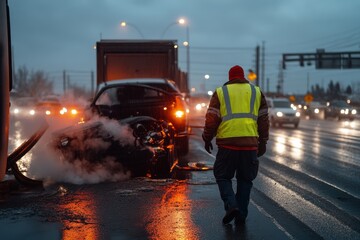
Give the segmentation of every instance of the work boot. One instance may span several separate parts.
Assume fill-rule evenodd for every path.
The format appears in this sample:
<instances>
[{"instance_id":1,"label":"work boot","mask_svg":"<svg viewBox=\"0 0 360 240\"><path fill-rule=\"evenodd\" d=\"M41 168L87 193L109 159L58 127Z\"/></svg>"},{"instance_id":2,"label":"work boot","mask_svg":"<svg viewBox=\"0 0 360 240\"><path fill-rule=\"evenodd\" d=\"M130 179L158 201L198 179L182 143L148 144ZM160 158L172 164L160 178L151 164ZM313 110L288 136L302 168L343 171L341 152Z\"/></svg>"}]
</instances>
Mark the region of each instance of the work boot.
<instances>
[{"instance_id":1,"label":"work boot","mask_svg":"<svg viewBox=\"0 0 360 240\"><path fill-rule=\"evenodd\" d=\"M232 208L228 210L225 215L223 219L223 224L227 224L231 222L234 218L240 214L240 212L238 208Z\"/></svg>"},{"instance_id":2,"label":"work boot","mask_svg":"<svg viewBox=\"0 0 360 240\"><path fill-rule=\"evenodd\" d=\"M236 226L240 226L245 225L246 218L243 217L239 215L238 214L235 218L235 224Z\"/></svg>"}]
</instances>

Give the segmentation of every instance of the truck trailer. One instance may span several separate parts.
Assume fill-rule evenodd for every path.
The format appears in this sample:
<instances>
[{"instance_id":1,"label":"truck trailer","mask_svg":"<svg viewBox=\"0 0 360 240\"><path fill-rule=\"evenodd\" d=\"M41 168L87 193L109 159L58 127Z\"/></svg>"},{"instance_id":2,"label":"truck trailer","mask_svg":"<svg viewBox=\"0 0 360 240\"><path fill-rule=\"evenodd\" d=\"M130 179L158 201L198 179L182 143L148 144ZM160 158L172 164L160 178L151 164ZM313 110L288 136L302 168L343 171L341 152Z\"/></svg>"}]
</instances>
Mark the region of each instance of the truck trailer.
<instances>
[{"instance_id":1,"label":"truck trailer","mask_svg":"<svg viewBox=\"0 0 360 240\"><path fill-rule=\"evenodd\" d=\"M133 78L162 78L172 80L176 83L181 92L185 94L189 94L188 85L188 74L181 71L178 65L178 45L176 40L102 40L97 42L96 46L97 56L97 86L110 81Z\"/></svg>"}]
</instances>

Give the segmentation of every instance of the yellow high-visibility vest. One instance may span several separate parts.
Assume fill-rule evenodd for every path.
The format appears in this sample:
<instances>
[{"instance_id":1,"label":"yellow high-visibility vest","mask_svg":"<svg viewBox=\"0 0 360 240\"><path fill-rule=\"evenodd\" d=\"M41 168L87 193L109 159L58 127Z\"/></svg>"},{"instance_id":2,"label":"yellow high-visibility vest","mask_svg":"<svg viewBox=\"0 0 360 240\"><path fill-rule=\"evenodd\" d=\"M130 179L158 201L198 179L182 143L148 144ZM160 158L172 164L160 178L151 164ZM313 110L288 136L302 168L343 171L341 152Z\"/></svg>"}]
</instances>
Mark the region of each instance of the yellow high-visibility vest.
<instances>
[{"instance_id":1,"label":"yellow high-visibility vest","mask_svg":"<svg viewBox=\"0 0 360 240\"><path fill-rule=\"evenodd\" d=\"M217 131L216 138L245 137L258 137L257 124L257 120L261 99L261 93L259 87L250 84L242 83L237 83L233 84L229 84L218 88L216 90L220 103L220 113L222 121Z\"/></svg>"}]
</instances>

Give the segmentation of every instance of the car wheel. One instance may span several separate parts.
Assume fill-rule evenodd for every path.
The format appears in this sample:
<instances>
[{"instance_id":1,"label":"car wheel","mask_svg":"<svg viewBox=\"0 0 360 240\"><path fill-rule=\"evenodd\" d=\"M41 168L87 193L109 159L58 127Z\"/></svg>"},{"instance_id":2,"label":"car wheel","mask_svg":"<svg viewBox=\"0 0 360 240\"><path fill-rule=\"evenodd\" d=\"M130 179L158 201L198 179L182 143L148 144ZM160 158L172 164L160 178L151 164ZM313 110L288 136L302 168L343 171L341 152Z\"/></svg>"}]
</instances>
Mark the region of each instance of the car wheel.
<instances>
[{"instance_id":1,"label":"car wheel","mask_svg":"<svg viewBox=\"0 0 360 240\"><path fill-rule=\"evenodd\" d=\"M171 168L169 163L166 157L161 157L163 158L158 159L157 163L154 165L151 171L151 177L157 179L169 178L170 176L170 172Z\"/></svg>"},{"instance_id":2,"label":"car wheel","mask_svg":"<svg viewBox=\"0 0 360 240\"><path fill-rule=\"evenodd\" d=\"M180 137L175 140L177 152L178 152L179 156L183 156L187 154L189 151L189 136L182 136L184 137Z\"/></svg>"},{"instance_id":3,"label":"car wheel","mask_svg":"<svg viewBox=\"0 0 360 240\"><path fill-rule=\"evenodd\" d=\"M161 179L170 178L172 173L172 171L176 164L178 164L178 159L174 145L169 145L167 149L161 154L156 162L157 163L152 164L150 171L151 177L157 179Z\"/></svg>"}]
</instances>

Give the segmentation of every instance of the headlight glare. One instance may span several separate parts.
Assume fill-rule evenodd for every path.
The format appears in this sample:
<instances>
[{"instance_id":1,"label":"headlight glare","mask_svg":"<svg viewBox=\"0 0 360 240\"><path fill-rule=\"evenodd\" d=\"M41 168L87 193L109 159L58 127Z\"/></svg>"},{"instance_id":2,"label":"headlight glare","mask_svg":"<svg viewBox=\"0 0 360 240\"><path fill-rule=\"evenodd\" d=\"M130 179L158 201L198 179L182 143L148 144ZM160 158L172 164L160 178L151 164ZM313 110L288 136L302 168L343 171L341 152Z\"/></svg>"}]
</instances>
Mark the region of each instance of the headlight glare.
<instances>
[{"instance_id":1,"label":"headlight glare","mask_svg":"<svg viewBox=\"0 0 360 240\"><path fill-rule=\"evenodd\" d=\"M277 117L283 117L283 113L282 112L278 112L276 113Z\"/></svg>"}]
</instances>

